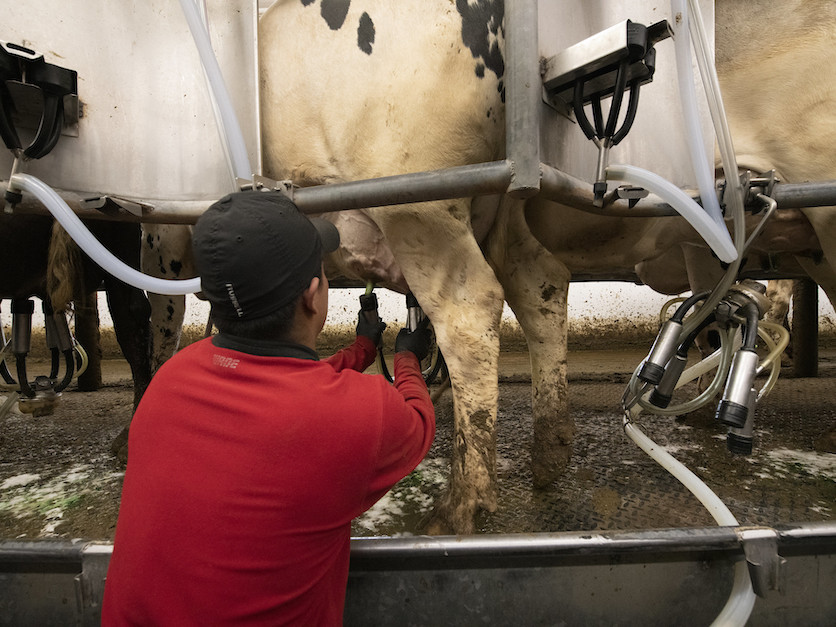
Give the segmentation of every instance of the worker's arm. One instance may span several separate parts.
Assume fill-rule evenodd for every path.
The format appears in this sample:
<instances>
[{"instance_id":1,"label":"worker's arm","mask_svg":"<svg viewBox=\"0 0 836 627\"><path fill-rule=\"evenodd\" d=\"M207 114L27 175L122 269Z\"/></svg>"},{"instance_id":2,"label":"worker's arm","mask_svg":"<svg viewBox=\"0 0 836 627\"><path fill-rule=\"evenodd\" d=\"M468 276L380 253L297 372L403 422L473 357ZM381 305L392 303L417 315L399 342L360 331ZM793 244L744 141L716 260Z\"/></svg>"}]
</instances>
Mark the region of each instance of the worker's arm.
<instances>
[{"instance_id":1,"label":"worker's arm","mask_svg":"<svg viewBox=\"0 0 836 627\"><path fill-rule=\"evenodd\" d=\"M374 362L376 354L376 348L380 343L386 324L380 320L375 311L373 316L369 316L367 312L361 310L358 316L358 323L356 327L356 340L352 345L340 351L326 360L337 372L347 368L362 372Z\"/></svg>"},{"instance_id":2,"label":"worker's arm","mask_svg":"<svg viewBox=\"0 0 836 627\"><path fill-rule=\"evenodd\" d=\"M435 415L428 389L421 372L420 362L429 352L430 336L426 321L413 331L403 329L397 337L394 364L394 385L384 397L382 438L376 472L370 483L370 492L364 505L368 508L399 480L411 472L427 454L435 436Z\"/></svg>"}]
</instances>

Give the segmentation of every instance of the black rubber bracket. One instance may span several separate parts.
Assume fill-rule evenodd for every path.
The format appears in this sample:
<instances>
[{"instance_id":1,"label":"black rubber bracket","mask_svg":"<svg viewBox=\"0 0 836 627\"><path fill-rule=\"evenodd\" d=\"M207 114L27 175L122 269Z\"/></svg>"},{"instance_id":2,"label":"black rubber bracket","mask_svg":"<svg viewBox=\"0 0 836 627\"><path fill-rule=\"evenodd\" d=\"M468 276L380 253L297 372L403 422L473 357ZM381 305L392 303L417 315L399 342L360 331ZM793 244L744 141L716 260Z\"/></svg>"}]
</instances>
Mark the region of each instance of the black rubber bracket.
<instances>
[{"instance_id":1,"label":"black rubber bracket","mask_svg":"<svg viewBox=\"0 0 836 627\"><path fill-rule=\"evenodd\" d=\"M31 159L38 159L48 154L58 142L64 122L64 98L69 95L77 95L77 72L72 70L48 63L33 50L15 44L3 42L0 46L0 136L9 150L16 151L23 150L24 155ZM40 121L35 137L29 146L24 150L12 120L12 114L15 110L15 104L8 87L8 81L18 81L38 88L41 92L43 104Z\"/></svg>"}]
</instances>

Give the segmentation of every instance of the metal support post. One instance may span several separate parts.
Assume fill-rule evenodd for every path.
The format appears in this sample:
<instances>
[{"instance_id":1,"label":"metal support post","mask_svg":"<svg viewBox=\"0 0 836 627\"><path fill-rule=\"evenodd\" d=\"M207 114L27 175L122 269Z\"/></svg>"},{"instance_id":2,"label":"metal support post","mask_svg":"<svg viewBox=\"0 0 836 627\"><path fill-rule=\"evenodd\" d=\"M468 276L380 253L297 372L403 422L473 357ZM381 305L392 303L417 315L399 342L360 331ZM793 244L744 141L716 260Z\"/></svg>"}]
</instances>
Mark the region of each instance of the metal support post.
<instances>
[{"instance_id":1,"label":"metal support post","mask_svg":"<svg viewBox=\"0 0 836 627\"><path fill-rule=\"evenodd\" d=\"M540 189L540 151L539 110L542 89L539 67L538 32L538 15L537 0L506 0L506 26L506 135L507 157L512 164L513 172L512 179L507 191L514 197L526 198L536 195Z\"/></svg>"}]
</instances>

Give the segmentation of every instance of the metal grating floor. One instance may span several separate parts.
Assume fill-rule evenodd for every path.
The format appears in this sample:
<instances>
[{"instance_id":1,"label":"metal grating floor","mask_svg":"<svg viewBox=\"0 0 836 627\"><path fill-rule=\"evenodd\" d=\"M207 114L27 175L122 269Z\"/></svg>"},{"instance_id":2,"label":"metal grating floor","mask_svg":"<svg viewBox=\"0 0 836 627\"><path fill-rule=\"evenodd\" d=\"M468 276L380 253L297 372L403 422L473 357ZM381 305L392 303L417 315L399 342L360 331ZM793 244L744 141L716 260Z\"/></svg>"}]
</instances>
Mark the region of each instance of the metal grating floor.
<instances>
[{"instance_id":1,"label":"metal grating floor","mask_svg":"<svg viewBox=\"0 0 836 627\"><path fill-rule=\"evenodd\" d=\"M477 524L481 533L504 533L632 529L708 526L716 524L696 498L624 436L618 406L628 375L585 373L570 379L570 403L577 427L572 459L564 477L545 490L532 490L528 450L531 436L530 385L515 375L501 384L497 440L499 488L499 509L494 513L482 513ZM642 415L639 420L644 432L704 480L723 500L742 525L761 525L828 520L836 518L836 454L814 451L814 443L824 432L836 429L836 367L823 360L820 379L792 378L786 371L757 412L754 452L749 456L737 456L727 452L724 428L713 420L714 403L683 419ZM452 433L452 409L448 393L437 407L438 434L427 459L443 470L434 476L427 472L403 480L414 495L412 499L404 487L397 495L405 498L394 507L394 513L378 525L354 524L355 535L388 535L420 532L430 499L441 493Z\"/></svg>"}]
</instances>

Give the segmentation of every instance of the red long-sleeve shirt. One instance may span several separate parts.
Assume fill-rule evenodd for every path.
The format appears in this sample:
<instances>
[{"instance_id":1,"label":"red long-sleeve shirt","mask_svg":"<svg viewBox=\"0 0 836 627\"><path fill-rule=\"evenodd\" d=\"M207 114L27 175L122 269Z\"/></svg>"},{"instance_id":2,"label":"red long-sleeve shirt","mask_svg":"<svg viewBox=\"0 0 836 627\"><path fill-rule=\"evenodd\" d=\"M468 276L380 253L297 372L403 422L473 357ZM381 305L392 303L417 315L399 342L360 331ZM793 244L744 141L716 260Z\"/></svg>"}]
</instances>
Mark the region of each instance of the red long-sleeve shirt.
<instances>
[{"instance_id":1,"label":"red long-sleeve shirt","mask_svg":"<svg viewBox=\"0 0 836 627\"><path fill-rule=\"evenodd\" d=\"M341 624L349 562L350 521L371 506L425 457L435 433L434 411L415 356L407 352L395 355L395 386L390 386L383 377L360 374L374 359L374 345L362 336L351 346L323 362L301 347L277 350L292 356L259 355L217 346L209 339L190 345L165 364L152 381L134 417L129 437L129 457L113 551L106 583L102 620L104 625Z\"/></svg>"}]
</instances>

